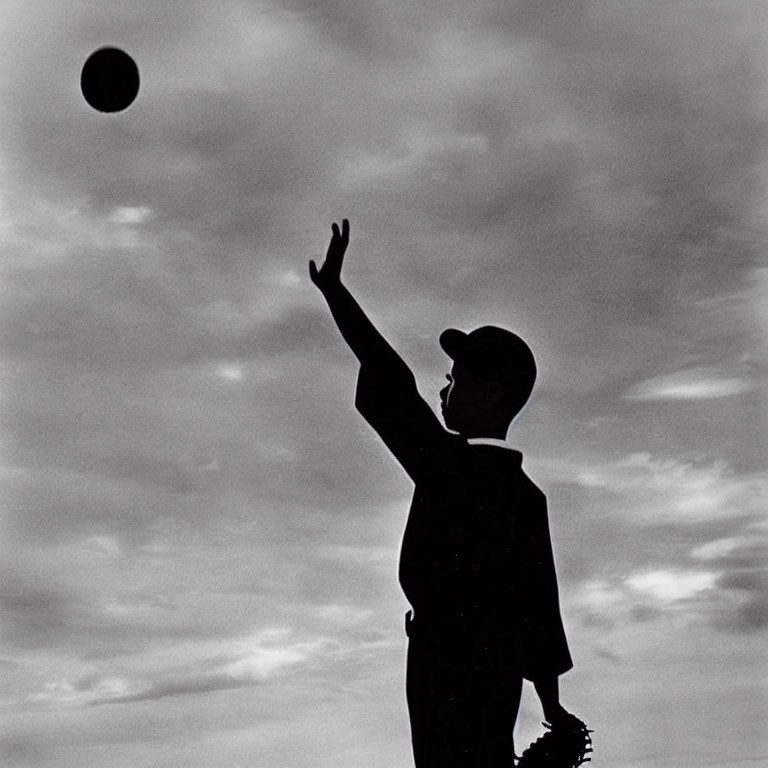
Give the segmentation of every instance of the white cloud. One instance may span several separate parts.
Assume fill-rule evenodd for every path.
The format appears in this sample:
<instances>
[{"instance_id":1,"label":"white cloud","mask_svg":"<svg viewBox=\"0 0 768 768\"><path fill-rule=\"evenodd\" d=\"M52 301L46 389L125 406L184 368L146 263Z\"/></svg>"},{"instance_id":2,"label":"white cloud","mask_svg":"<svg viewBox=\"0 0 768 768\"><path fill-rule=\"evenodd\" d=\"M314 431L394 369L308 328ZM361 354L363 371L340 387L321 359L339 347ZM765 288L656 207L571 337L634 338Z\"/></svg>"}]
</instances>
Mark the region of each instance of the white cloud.
<instances>
[{"instance_id":1,"label":"white cloud","mask_svg":"<svg viewBox=\"0 0 768 768\"><path fill-rule=\"evenodd\" d=\"M701 571L688 571L657 569L634 574L626 579L626 584L631 588L643 594L651 597L665 604L692 597L705 590L710 589L714 586L717 576L713 573Z\"/></svg>"},{"instance_id":2,"label":"white cloud","mask_svg":"<svg viewBox=\"0 0 768 768\"><path fill-rule=\"evenodd\" d=\"M29 698L36 703L60 706L77 705L103 699L112 699L129 695L134 687L129 681L124 678L116 676L98 676L90 679L77 681L66 680L59 680L46 684L43 690Z\"/></svg>"},{"instance_id":3,"label":"white cloud","mask_svg":"<svg viewBox=\"0 0 768 768\"><path fill-rule=\"evenodd\" d=\"M109 671L95 671L73 678L69 677L48 682L41 691L30 696L30 700L55 706L64 706L74 704L101 704L153 700L169 697L248 687L264 683L282 671L303 663L336 647L334 643L323 637L316 637L305 640L291 640L291 630L283 628L272 628L259 631L248 637L224 642L201 644L197 647L183 644L165 653L166 663L159 665L155 662L147 672L137 668L132 674L115 674ZM185 657L187 662L180 667L177 659ZM198 652L206 649L207 653L202 656Z\"/></svg>"},{"instance_id":4,"label":"white cloud","mask_svg":"<svg viewBox=\"0 0 768 768\"><path fill-rule=\"evenodd\" d=\"M703 462L685 461L672 458L657 458L646 452L637 452L611 463L573 469L576 481L585 487L599 489L621 496L622 502L615 507L617 512L638 522L649 523L693 523L709 520L733 518L762 513L768 496L768 477L763 473L739 475L723 460Z\"/></svg>"},{"instance_id":5,"label":"white cloud","mask_svg":"<svg viewBox=\"0 0 768 768\"><path fill-rule=\"evenodd\" d=\"M748 391L751 387L751 383L742 378L724 376L715 371L704 368L695 368L649 379L638 384L627 392L626 397L633 400L707 400L733 396Z\"/></svg>"},{"instance_id":6,"label":"white cloud","mask_svg":"<svg viewBox=\"0 0 768 768\"><path fill-rule=\"evenodd\" d=\"M293 666L306 660L324 646L324 642L320 639L309 641L288 643L284 642L290 633L286 630L279 629L259 633L238 644L239 648L235 652L238 657L230 663L223 666L222 670L224 674L231 676L233 680L248 681L264 680L283 668Z\"/></svg>"},{"instance_id":7,"label":"white cloud","mask_svg":"<svg viewBox=\"0 0 768 768\"><path fill-rule=\"evenodd\" d=\"M691 553L691 557L696 560L705 561L717 560L729 555L736 550L740 543L740 539L736 537L728 537L715 540L699 546L693 549Z\"/></svg>"},{"instance_id":8,"label":"white cloud","mask_svg":"<svg viewBox=\"0 0 768 768\"><path fill-rule=\"evenodd\" d=\"M764 567L757 567L747 558L740 562L728 557L715 557L734 548L729 540L722 539L695 551L706 563L706 567L683 567L664 565L638 568L627 573L584 581L575 592L568 609L581 617L583 626L598 626L608 630L626 628L638 622L653 620L671 620L700 628L702 632L708 627L733 634L750 633L764 628L768 623L768 604L765 598L766 573Z\"/></svg>"},{"instance_id":9,"label":"white cloud","mask_svg":"<svg viewBox=\"0 0 768 768\"><path fill-rule=\"evenodd\" d=\"M222 363L217 367L216 372L217 376L227 381L235 382L243 379L244 373L242 365L239 363L235 362L233 363Z\"/></svg>"},{"instance_id":10,"label":"white cloud","mask_svg":"<svg viewBox=\"0 0 768 768\"><path fill-rule=\"evenodd\" d=\"M577 596L577 601L592 609L599 611L608 610L623 603L625 599L625 594L620 585L612 583L604 579L597 579L587 581L581 586Z\"/></svg>"},{"instance_id":11,"label":"white cloud","mask_svg":"<svg viewBox=\"0 0 768 768\"><path fill-rule=\"evenodd\" d=\"M294 269L287 269L279 272L276 278L276 282L280 285L286 287L293 287L300 286L303 282L303 277Z\"/></svg>"},{"instance_id":12,"label":"white cloud","mask_svg":"<svg viewBox=\"0 0 768 768\"><path fill-rule=\"evenodd\" d=\"M592 579L583 583L575 593L571 610L585 611L587 617L598 617L611 623L624 624L645 617L651 617L663 613L692 619L701 614L701 604L692 605L689 600L703 596L709 596L714 604L718 599L717 583L719 572L707 570L659 567L639 569L628 574L605 578Z\"/></svg>"},{"instance_id":13,"label":"white cloud","mask_svg":"<svg viewBox=\"0 0 768 768\"><path fill-rule=\"evenodd\" d=\"M109 217L111 222L122 225L135 225L143 223L150 217L152 213L151 209L145 206L121 206L114 209Z\"/></svg>"},{"instance_id":14,"label":"white cloud","mask_svg":"<svg viewBox=\"0 0 768 768\"><path fill-rule=\"evenodd\" d=\"M747 531L740 535L716 539L696 547L689 553L692 559L703 562L726 561L748 565L764 564L768 566L768 536L758 530L752 532Z\"/></svg>"}]
</instances>

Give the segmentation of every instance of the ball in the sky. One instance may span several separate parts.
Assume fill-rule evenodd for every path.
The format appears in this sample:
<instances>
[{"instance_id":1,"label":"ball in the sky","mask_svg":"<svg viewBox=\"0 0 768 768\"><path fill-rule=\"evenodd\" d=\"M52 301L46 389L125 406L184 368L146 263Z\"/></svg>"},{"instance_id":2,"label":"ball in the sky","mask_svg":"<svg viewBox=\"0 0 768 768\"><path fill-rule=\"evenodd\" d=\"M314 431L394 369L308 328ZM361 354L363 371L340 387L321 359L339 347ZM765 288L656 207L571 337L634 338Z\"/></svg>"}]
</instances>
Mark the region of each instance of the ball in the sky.
<instances>
[{"instance_id":1,"label":"ball in the sky","mask_svg":"<svg viewBox=\"0 0 768 768\"><path fill-rule=\"evenodd\" d=\"M132 57L118 48L104 47L93 52L85 62L81 75L81 91L89 105L100 112L113 113L126 109L136 98L139 88L139 70Z\"/></svg>"}]
</instances>

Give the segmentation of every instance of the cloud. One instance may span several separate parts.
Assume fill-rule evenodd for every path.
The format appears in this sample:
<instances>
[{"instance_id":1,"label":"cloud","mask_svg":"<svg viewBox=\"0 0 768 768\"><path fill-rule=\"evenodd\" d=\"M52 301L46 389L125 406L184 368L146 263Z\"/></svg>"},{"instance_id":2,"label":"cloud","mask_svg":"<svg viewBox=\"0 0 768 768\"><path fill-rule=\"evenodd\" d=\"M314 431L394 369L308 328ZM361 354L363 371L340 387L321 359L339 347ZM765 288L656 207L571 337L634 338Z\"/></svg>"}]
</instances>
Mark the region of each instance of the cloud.
<instances>
[{"instance_id":1,"label":"cloud","mask_svg":"<svg viewBox=\"0 0 768 768\"><path fill-rule=\"evenodd\" d=\"M142 206L119 206L113 210L108 219L116 224L127 225L135 225L143 223L152 215L152 211L148 207Z\"/></svg>"},{"instance_id":2,"label":"cloud","mask_svg":"<svg viewBox=\"0 0 768 768\"><path fill-rule=\"evenodd\" d=\"M43 559L38 551L28 551L21 566L18 557L6 553L0 597L0 606L4 617L0 634L4 646L12 653L45 652L53 656L70 653L81 657L118 655L133 652L169 638L215 633L221 630L196 628L195 621L176 611L172 602L162 596L162 589L140 590L127 594L119 586L119 572L133 571L129 561L114 562L115 554L88 540L65 556L55 551Z\"/></svg>"},{"instance_id":3,"label":"cloud","mask_svg":"<svg viewBox=\"0 0 768 768\"><path fill-rule=\"evenodd\" d=\"M3 643L9 648L19 647L37 649L53 647L57 643L65 641L65 636L70 630L73 616L83 610L83 605L72 592L41 581L23 580L21 575L6 568L0 594L0 607L3 613L2 634Z\"/></svg>"},{"instance_id":4,"label":"cloud","mask_svg":"<svg viewBox=\"0 0 768 768\"><path fill-rule=\"evenodd\" d=\"M660 548L649 547L657 560L656 564L636 566L617 562L608 569L611 575L593 576L582 581L572 595L570 604L584 627L599 626L614 629L636 622L679 620L690 626L707 626L724 632L749 634L768 626L768 614L765 596L768 591L768 538L762 522L738 523L731 522L732 535L706 541L689 550L687 563L681 559L679 543L669 554L669 562L663 562Z\"/></svg>"},{"instance_id":5,"label":"cloud","mask_svg":"<svg viewBox=\"0 0 768 768\"><path fill-rule=\"evenodd\" d=\"M165 236L150 232L140 235L144 240L126 239L118 227L88 206L71 209L50 203L40 214L42 231L31 243L15 244L4 266L9 284L17 289L2 304L3 319L0 347L8 359L31 361L39 368L38 376L51 376L51 366L62 368L72 377L86 370L144 372L216 357L237 356L256 360L287 353L295 355L327 348L337 356L339 347L326 313L317 305L305 306L300 296L309 279L299 279L294 270L270 261L258 264L252 282L263 294L260 299L245 293L240 297L223 288L222 279L197 253L186 254L186 264L166 249Z\"/></svg>"},{"instance_id":6,"label":"cloud","mask_svg":"<svg viewBox=\"0 0 768 768\"><path fill-rule=\"evenodd\" d=\"M290 633L287 629L272 628L258 631L248 638L218 640L220 651L214 656L196 658L180 670L154 670L150 679L138 672L117 674L110 672L89 672L75 679L62 679L46 683L43 688L31 697L35 702L58 706L67 705L83 705L120 704L143 701L153 701L171 697L194 695L263 685L289 669L319 659L336 648L336 643L321 637L305 640L289 640ZM180 647L179 652L184 656L184 649Z\"/></svg>"},{"instance_id":7,"label":"cloud","mask_svg":"<svg viewBox=\"0 0 768 768\"><path fill-rule=\"evenodd\" d=\"M765 533L748 529L736 535L709 541L694 548L691 552L691 558L701 562L734 568L755 567L768 564L768 537Z\"/></svg>"},{"instance_id":8,"label":"cloud","mask_svg":"<svg viewBox=\"0 0 768 768\"><path fill-rule=\"evenodd\" d=\"M687 569L672 567L635 570L623 577L592 579L583 583L575 593L568 612L577 616L583 627L604 627L606 631L618 630L628 625L658 621L681 621L688 625L713 627L727 632L749 632L764 627L764 595L752 590L757 581L736 579L713 570ZM765 578L758 582L765 588Z\"/></svg>"},{"instance_id":9,"label":"cloud","mask_svg":"<svg viewBox=\"0 0 768 768\"><path fill-rule=\"evenodd\" d=\"M327 41L347 54L367 64L385 65L389 63L399 65L410 60L417 60L421 57L427 35L434 25L433 14L418 12L407 3L399 2L386 3L379 0L366 0L353 6L337 0L286 0L279 4L303 20L322 41Z\"/></svg>"},{"instance_id":10,"label":"cloud","mask_svg":"<svg viewBox=\"0 0 768 768\"><path fill-rule=\"evenodd\" d=\"M726 610L717 618L716 626L733 631L752 631L768 626L768 535L764 524L758 523L744 527L732 536L712 540L693 549L690 555L692 559L719 570L716 586L728 598L730 610Z\"/></svg>"},{"instance_id":11,"label":"cloud","mask_svg":"<svg viewBox=\"0 0 768 768\"><path fill-rule=\"evenodd\" d=\"M707 600L717 582L717 573L699 570L661 567L653 569L643 568L620 577L589 579L580 585L574 596L574 610L581 612L581 619L586 626L593 625L620 626L627 623L649 621L664 616L681 615L689 620L696 619L699 615L701 600Z\"/></svg>"},{"instance_id":12,"label":"cloud","mask_svg":"<svg viewBox=\"0 0 768 768\"><path fill-rule=\"evenodd\" d=\"M651 378L632 387L625 395L630 400L707 400L728 397L744 393L751 388L750 382L742 378L725 377L712 370L698 368L682 371L673 374Z\"/></svg>"},{"instance_id":13,"label":"cloud","mask_svg":"<svg viewBox=\"0 0 768 768\"><path fill-rule=\"evenodd\" d=\"M665 604L695 596L699 593L712 588L716 580L716 576L711 573L699 571L685 571L652 570L634 574L627 578L625 583L631 588L644 595L648 595L660 603Z\"/></svg>"},{"instance_id":14,"label":"cloud","mask_svg":"<svg viewBox=\"0 0 768 768\"><path fill-rule=\"evenodd\" d=\"M762 512L768 492L768 478L762 473L740 476L725 461L685 461L673 458L657 458L646 452L639 452L600 466L585 467L576 473L576 482L582 486L614 495L622 501L615 508L627 520L641 524L661 524L694 525L705 521L758 516Z\"/></svg>"}]
</instances>

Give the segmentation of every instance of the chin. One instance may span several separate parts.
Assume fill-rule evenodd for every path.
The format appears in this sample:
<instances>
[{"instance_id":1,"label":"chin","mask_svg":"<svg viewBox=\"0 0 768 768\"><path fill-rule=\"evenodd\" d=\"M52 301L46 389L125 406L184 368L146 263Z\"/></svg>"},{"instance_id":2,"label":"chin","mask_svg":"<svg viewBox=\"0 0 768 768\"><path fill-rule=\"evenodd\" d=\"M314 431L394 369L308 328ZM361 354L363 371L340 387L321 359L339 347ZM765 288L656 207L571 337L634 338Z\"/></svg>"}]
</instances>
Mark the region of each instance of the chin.
<instances>
[{"instance_id":1,"label":"chin","mask_svg":"<svg viewBox=\"0 0 768 768\"><path fill-rule=\"evenodd\" d=\"M442 412L443 421L447 429L454 432L461 433L461 429L459 425L456 424L452 418L450 413L443 409Z\"/></svg>"}]
</instances>

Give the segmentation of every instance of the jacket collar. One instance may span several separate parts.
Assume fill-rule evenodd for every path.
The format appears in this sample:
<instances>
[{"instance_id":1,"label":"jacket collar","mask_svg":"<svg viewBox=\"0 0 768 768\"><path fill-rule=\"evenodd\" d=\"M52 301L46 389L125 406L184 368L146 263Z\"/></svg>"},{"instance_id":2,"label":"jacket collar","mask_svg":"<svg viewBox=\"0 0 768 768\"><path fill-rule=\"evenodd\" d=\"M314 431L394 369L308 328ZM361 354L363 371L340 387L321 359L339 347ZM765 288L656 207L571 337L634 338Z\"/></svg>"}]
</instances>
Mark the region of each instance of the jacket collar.
<instances>
[{"instance_id":1,"label":"jacket collar","mask_svg":"<svg viewBox=\"0 0 768 768\"><path fill-rule=\"evenodd\" d=\"M490 445L505 448L509 450L514 450L506 441L501 439L488 437L479 437L477 438L468 438L467 443L471 445Z\"/></svg>"}]
</instances>

